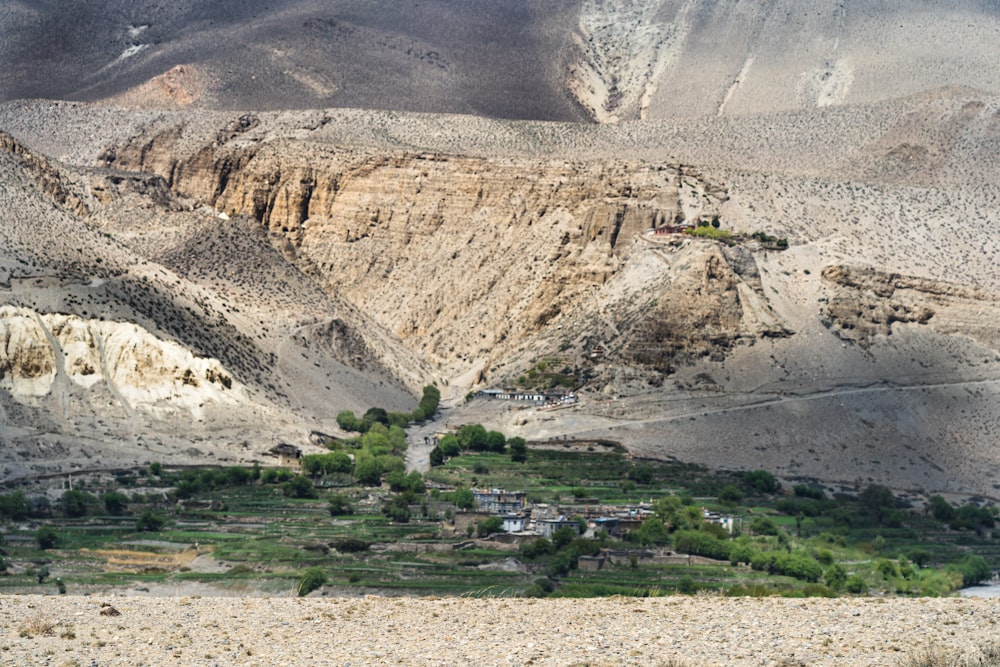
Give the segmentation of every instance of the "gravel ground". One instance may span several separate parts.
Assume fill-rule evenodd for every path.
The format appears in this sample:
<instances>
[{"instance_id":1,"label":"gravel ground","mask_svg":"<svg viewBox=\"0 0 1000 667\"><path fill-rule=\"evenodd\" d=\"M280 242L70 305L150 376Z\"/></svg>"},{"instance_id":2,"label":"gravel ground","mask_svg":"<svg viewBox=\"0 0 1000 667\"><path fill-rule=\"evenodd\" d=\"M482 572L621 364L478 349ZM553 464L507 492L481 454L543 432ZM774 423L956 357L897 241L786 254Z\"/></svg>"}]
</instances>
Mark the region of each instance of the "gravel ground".
<instances>
[{"instance_id":1,"label":"gravel ground","mask_svg":"<svg viewBox=\"0 0 1000 667\"><path fill-rule=\"evenodd\" d=\"M918 651L974 651L976 646L1000 642L1000 606L995 601L963 599L773 599L696 597L525 600L521 599L303 598L139 598L104 596L0 596L0 665L205 665L210 666L339 665L776 665L897 665Z\"/></svg>"}]
</instances>

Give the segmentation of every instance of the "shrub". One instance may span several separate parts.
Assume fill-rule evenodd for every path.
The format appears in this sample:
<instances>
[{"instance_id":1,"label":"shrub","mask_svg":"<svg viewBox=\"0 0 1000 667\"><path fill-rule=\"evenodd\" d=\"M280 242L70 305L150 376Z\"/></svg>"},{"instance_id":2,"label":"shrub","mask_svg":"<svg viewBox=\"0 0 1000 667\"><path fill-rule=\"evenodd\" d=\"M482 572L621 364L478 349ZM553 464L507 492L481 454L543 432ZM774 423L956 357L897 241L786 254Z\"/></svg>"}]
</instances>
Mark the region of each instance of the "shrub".
<instances>
[{"instance_id":1,"label":"shrub","mask_svg":"<svg viewBox=\"0 0 1000 667\"><path fill-rule=\"evenodd\" d=\"M326 582L326 576L322 569L317 566L306 569L299 581L297 592L298 596L302 597L323 586Z\"/></svg>"},{"instance_id":2,"label":"shrub","mask_svg":"<svg viewBox=\"0 0 1000 667\"><path fill-rule=\"evenodd\" d=\"M136 521L136 530L142 532L157 532L164 527L166 520L163 516L153 512L152 510L145 510Z\"/></svg>"},{"instance_id":3,"label":"shrub","mask_svg":"<svg viewBox=\"0 0 1000 667\"><path fill-rule=\"evenodd\" d=\"M93 495L79 490L69 490L63 493L61 501L62 509L66 516L76 518L86 516L90 505L96 504L97 500Z\"/></svg>"},{"instance_id":4,"label":"shrub","mask_svg":"<svg viewBox=\"0 0 1000 667\"><path fill-rule=\"evenodd\" d=\"M894 562L887 559L879 559L874 566L882 577L887 579L889 578L898 576L898 572L896 564Z\"/></svg>"},{"instance_id":5,"label":"shrub","mask_svg":"<svg viewBox=\"0 0 1000 667\"><path fill-rule=\"evenodd\" d=\"M45 550L51 549L56 547L59 541L58 533L50 526L42 526L37 530L35 535L36 541L40 549Z\"/></svg>"},{"instance_id":6,"label":"shrub","mask_svg":"<svg viewBox=\"0 0 1000 667\"><path fill-rule=\"evenodd\" d=\"M967 555L963 560L949 568L961 574L964 586L974 585L990 578L992 574L989 564L983 556L973 555Z\"/></svg>"},{"instance_id":7,"label":"shrub","mask_svg":"<svg viewBox=\"0 0 1000 667\"><path fill-rule=\"evenodd\" d=\"M370 547L371 543L360 539L347 537L331 543L330 546L343 553L354 553L367 551Z\"/></svg>"},{"instance_id":8,"label":"shrub","mask_svg":"<svg viewBox=\"0 0 1000 667\"><path fill-rule=\"evenodd\" d=\"M862 577L857 574L847 577L845 584L845 588L849 593L856 594L862 594L868 589Z\"/></svg>"},{"instance_id":9,"label":"shrub","mask_svg":"<svg viewBox=\"0 0 1000 667\"><path fill-rule=\"evenodd\" d=\"M287 482L282 485L282 492L284 496L294 498L315 498L316 494L314 486L311 480L301 475L297 475Z\"/></svg>"},{"instance_id":10,"label":"shrub","mask_svg":"<svg viewBox=\"0 0 1000 667\"><path fill-rule=\"evenodd\" d=\"M329 498L329 502L328 509L331 516L339 516L348 515L354 512L349 497L343 494L335 494Z\"/></svg>"},{"instance_id":11,"label":"shrub","mask_svg":"<svg viewBox=\"0 0 1000 667\"><path fill-rule=\"evenodd\" d=\"M102 498L103 503L106 510L109 514L117 516L124 514L129 500L125 494L117 491L112 491L105 494Z\"/></svg>"},{"instance_id":12,"label":"shrub","mask_svg":"<svg viewBox=\"0 0 1000 667\"><path fill-rule=\"evenodd\" d=\"M719 492L718 498L721 502L732 505L739 503L743 498L743 494L739 489L732 485L725 485Z\"/></svg>"},{"instance_id":13,"label":"shrub","mask_svg":"<svg viewBox=\"0 0 1000 667\"><path fill-rule=\"evenodd\" d=\"M798 497L819 500L825 499L825 495L822 489L808 486L803 484L800 484L793 486L793 493Z\"/></svg>"},{"instance_id":14,"label":"shrub","mask_svg":"<svg viewBox=\"0 0 1000 667\"><path fill-rule=\"evenodd\" d=\"M524 438L518 437L513 437L508 442L511 460L514 462L527 462L527 448Z\"/></svg>"},{"instance_id":15,"label":"shrub","mask_svg":"<svg viewBox=\"0 0 1000 667\"><path fill-rule=\"evenodd\" d=\"M828 587L835 591L841 590L845 587L847 580L847 574L845 569L839 564L831 564L824 573L824 581Z\"/></svg>"},{"instance_id":16,"label":"shrub","mask_svg":"<svg viewBox=\"0 0 1000 667\"><path fill-rule=\"evenodd\" d=\"M780 490L780 485L772 473L763 470L743 471L742 476L744 484L751 490L761 493L773 494Z\"/></svg>"},{"instance_id":17,"label":"shrub","mask_svg":"<svg viewBox=\"0 0 1000 667\"><path fill-rule=\"evenodd\" d=\"M476 523L477 537L485 537L498 532L502 529L503 523L502 517L498 516L493 516Z\"/></svg>"},{"instance_id":18,"label":"shrub","mask_svg":"<svg viewBox=\"0 0 1000 667\"><path fill-rule=\"evenodd\" d=\"M780 531L780 530L773 520L768 517L756 516L752 521L750 525L750 531L755 534L760 535L777 535Z\"/></svg>"},{"instance_id":19,"label":"shrub","mask_svg":"<svg viewBox=\"0 0 1000 667\"><path fill-rule=\"evenodd\" d=\"M673 538L674 547L678 552L698 555L721 560L728 560L730 556L731 544L705 532L688 530L674 532Z\"/></svg>"}]
</instances>

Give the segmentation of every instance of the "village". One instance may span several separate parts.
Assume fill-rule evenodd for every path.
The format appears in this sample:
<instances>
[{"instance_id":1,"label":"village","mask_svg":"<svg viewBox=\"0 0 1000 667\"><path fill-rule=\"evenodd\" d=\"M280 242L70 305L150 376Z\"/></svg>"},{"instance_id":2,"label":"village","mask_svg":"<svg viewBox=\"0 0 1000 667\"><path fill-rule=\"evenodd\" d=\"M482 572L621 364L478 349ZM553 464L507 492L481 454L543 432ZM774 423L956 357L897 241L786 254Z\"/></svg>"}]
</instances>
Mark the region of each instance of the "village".
<instances>
[{"instance_id":1,"label":"village","mask_svg":"<svg viewBox=\"0 0 1000 667\"><path fill-rule=\"evenodd\" d=\"M541 538L552 540L558 531L565 529L573 532L573 536L594 539L605 536L622 543L620 548L603 548L597 556L583 555L578 557L577 568L585 570L600 570L606 565L627 564L635 559L648 564L676 565L717 563L714 559L688 554L682 554L668 548L639 548L625 541L629 533L639 529L644 520L654 515L653 502L615 506L601 504L597 498L574 498L572 503L554 505L528 502L526 492L499 489L472 489L474 509L454 514L454 529L457 535L463 533L472 536L477 527L492 518L500 517L499 531L486 536L488 541L520 546ZM729 535L740 531L743 518L721 514L702 507L701 511L704 521L720 525Z\"/></svg>"}]
</instances>

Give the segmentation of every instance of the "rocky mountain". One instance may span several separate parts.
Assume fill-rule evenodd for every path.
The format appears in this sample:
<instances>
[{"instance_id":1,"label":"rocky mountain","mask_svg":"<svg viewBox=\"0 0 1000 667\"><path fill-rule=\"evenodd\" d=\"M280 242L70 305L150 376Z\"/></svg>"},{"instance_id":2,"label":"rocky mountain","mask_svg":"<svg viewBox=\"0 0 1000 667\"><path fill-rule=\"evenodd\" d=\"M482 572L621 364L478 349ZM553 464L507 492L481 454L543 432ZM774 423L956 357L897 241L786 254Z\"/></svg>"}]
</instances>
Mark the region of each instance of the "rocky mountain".
<instances>
[{"instance_id":1,"label":"rocky mountain","mask_svg":"<svg viewBox=\"0 0 1000 667\"><path fill-rule=\"evenodd\" d=\"M995 496L993 436L1000 425L997 238L1000 104L989 66L997 11L988 4L892 2L860 8L840 2L645 2L463 3L447 35L433 18L456 4L440 1L378 13L365 3L244 3L227 15L184 5L108 4L104 28L145 40L113 67L94 69L113 39L71 64L92 72L37 82L39 93L101 102L8 101L0 106L0 142L2 395L5 478L143 460L250 460L281 438L306 445L312 432L332 432L340 409L411 409L420 386L434 380L446 391L449 424L478 421L530 438L581 437L619 440L635 454L741 468L765 467L789 479L814 478L850 487L875 481L899 488ZM554 412L463 399L471 389L515 383L549 369L582 381L578 405ZM0 16L0 25L58 25L41 3L16 3ZM14 69L0 76L7 98L32 94ZM727 238L698 238L670 229L699 223ZM23 63L36 63L23 43L3 46Z\"/></svg>"}]
</instances>

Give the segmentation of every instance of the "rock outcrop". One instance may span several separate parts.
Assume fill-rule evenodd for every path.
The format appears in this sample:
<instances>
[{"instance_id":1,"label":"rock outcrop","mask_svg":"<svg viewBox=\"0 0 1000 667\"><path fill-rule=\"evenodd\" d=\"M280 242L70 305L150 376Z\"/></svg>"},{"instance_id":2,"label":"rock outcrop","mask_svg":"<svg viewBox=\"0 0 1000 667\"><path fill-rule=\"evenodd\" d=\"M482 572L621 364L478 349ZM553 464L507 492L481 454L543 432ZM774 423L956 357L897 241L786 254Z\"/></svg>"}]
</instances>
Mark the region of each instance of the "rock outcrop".
<instances>
[{"instance_id":1,"label":"rock outcrop","mask_svg":"<svg viewBox=\"0 0 1000 667\"><path fill-rule=\"evenodd\" d=\"M712 216L726 196L724 187L706 182L696 171L675 165L630 164L618 161L569 162L552 160L480 159L433 153L398 152L389 154L285 140L259 141L256 118L246 115L200 145L177 126L139 137L106 153L103 162L116 168L160 174L178 195L210 206L229 216L250 215L266 228L273 244L332 294L343 295L410 347L455 371L483 359L497 361L594 294L627 264L635 239L650 228ZM680 348L667 346L667 357Z\"/></svg>"},{"instance_id":2,"label":"rock outcrop","mask_svg":"<svg viewBox=\"0 0 1000 667\"><path fill-rule=\"evenodd\" d=\"M0 306L0 386L18 400L30 403L34 399L69 390L68 383L85 390L102 383L127 409L183 411L190 417L207 403L224 404L245 401L244 389L217 360L197 357L176 343L159 339L132 323L86 320L70 315L42 314L23 308Z\"/></svg>"}]
</instances>

